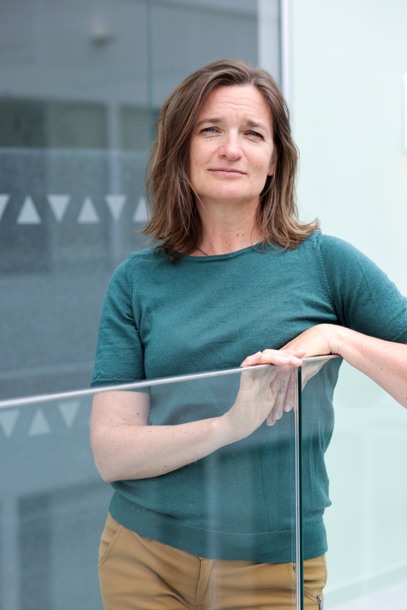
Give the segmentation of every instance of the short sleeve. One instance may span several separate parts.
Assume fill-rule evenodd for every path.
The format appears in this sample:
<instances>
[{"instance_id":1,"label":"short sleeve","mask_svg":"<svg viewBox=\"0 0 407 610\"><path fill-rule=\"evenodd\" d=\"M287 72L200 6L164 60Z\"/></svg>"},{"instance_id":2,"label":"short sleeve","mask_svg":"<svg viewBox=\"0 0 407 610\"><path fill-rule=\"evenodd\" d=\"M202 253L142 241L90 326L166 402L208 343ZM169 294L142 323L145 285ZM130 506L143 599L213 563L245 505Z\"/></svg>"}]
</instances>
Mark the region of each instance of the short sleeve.
<instances>
[{"instance_id":1,"label":"short sleeve","mask_svg":"<svg viewBox=\"0 0 407 610\"><path fill-rule=\"evenodd\" d=\"M370 259L356 248L345 241L335 237L320 235L319 240L319 253L328 291L340 323L359 332L390 341L407 343L407 300L384 272Z\"/></svg>"},{"instance_id":2,"label":"short sleeve","mask_svg":"<svg viewBox=\"0 0 407 610\"><path fill-rule=\"evenodd\" d=\"M99 327L94 368L91 383L91 387L121 383L130 383L145 379L143 350L135 320L132 302L132 289L129 284L127 274L127 261L124 261L115 271L110 281L103 304Z\"/></svg>"}]
</instances>

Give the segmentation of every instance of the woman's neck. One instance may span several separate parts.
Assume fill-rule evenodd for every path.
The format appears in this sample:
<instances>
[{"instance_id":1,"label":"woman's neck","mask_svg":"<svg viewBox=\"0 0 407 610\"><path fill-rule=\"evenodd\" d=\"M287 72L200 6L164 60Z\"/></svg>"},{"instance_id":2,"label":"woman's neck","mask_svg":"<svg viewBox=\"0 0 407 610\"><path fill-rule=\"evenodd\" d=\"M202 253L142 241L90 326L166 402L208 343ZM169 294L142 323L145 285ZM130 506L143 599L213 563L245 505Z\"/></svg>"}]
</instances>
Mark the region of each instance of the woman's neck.
<instances>
[{"instance_id":1,"label":"woman's neck","mask_svg":"<svg viewBox=\"0 0 407 610\"><path fill-rule=\"evenodd\" d=\"M257 227L255 219L255 212L248 213L247 208L243 213L239 214L237 209L234 214L225 214L223 209L220 213L216 214L208 210L200 210L202 226L202 237L200 242L197 246L198 254L207 255L225 254L243 249L257 243L261 240L261 234Z\"/></svg>"},{"instance_id":2,"label":"woman's neck","mask_svg":"<svg viewBox=\"0 0 407 610\"><path fill-rule=\"evenodd\" d=\"M197 244L197 254L206 255L225 254L246 248L259 242L261 238L261 234L257 227L256 218L257 203L252 205L240 205L236 202L222 202L222 205L207 205L197 203L202 226L202 237L200 243Z\"/></svg>"}]
</instances>

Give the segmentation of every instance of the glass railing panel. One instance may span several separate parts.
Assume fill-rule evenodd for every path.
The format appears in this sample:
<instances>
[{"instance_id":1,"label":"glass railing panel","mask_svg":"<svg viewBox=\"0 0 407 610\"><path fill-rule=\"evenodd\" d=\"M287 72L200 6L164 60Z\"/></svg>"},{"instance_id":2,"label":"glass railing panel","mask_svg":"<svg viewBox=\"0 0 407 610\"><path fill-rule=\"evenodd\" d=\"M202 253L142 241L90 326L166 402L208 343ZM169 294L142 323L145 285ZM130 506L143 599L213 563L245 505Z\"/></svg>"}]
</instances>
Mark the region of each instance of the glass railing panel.
<instances>
[{"instance_id":1,"label":"glass railing panel","mask_svg":"<svg viewBox=\"0 0 407 610\"><path fill-rule=\"evenodd\" d=\"M340 359L330 362L304 388L302 395L302 413L303 443L302 463L305 470L304 448L312 436L320 438L322 454L326 449L324 462L329 480L329 500L333 504L326 509L324 517L328 542L327 562L328 582L325 591L325 608L336 610L381 610L385 608L404 610L407 597L407 529L405 517L407 510L407 490L405 468L407 461L407 412L372 381L346 363L342 363L334 399L334 411L329 405L330 397L321 392L321 388L326 387L326 375L335 380ZM303 501L305 505L313 490L303 483ZM306 378L313 363L306 363L301 374Z\"/></svg>"},{"instance_id":2,"label":"glass railing panel","mask_svg":"<svg viewBox=\"0 0 407 610\"><path fill-rule=\"evenodd\" d=\"M0 509L0 544L1 552L0 579L0 610L54 610L66 608L100 608L94 551L98 543L98 532L103 525L103 511L111 492L101 481L94 467L89 445L89 422L91 397L79 395L68 398L62 397L54 401L40 401L0 410L0 486L1 490Z\"/></svg>"},{"instance_id":3,"label":"glass railing panel","mask_svg":"<svg viewBox=\"0 0 407 610\"><path fill-rule=\"evenodd\" d=\"M143 180L146 158L143 152L90 150L22 149L0 149L0 320L0 397L6 398L77 389L88 383L92 370L100 309L106 287L114 269L131 251L141 249L146 241L139 234L147 216Z\"/></svg>"},{"instance_id":4,"label":"glass railing panel","mask_svg":"<svg viewBox=\"0 0 407 610\"><path fill-rule=\"evenodd\" d=\"M307 358L299 371L300 403L299 407L300 447L300 490L301 520L300 543L302 554L303 607L324 608L324 589L326 578L326 533L324 523L324 509L329 504L328 481L324 459L324 454L333 430L333 392L340 362L335 356Z\"/></svg>"},{"instance_id":5,"label":"glass railing panel","mask_svg":"<svg viewBox=\"0 0 407 610\"><path fill-rule=\"evenodd\" d=\"M224 416L238 401L240 413L267 412L286 392L290 380L289 401L290 410L283 411L280 403L282 417L272 425L263 424L246 436L215 451L206 458L159 477L116 485L116 497L111 506L118 515L125 503L123 496L141 497L136 509L149 514L143 521L143 533L150 529L156 533L161 527L165 539L190 551L199 548L202 555L211 558L240 559L263 563L293 562L284 584L277 581L266 595L277 596L284 585L292 609L301 608L299 570L294 569L300 558L299 529L298 397L297 370L261 367L182 377L109 389L134 393L135 403L140 395L148 395L151 402L150 424L166 421L173 424ZM105 391L99 389L3 401L0 405L0 437L1 485L0 516L0 610L44 610L101 609L97 564L99 543L113 492L111 485L102 481L95 467L89 440L89 427L93 394ZM213 599L227 592L214 580L209 582L208 593ZM185 528L178 527L177 519L187 523L191 535L185 538ZM253 600L259 595L258 587L253 586Z\"/></svg>"}]
</instances>

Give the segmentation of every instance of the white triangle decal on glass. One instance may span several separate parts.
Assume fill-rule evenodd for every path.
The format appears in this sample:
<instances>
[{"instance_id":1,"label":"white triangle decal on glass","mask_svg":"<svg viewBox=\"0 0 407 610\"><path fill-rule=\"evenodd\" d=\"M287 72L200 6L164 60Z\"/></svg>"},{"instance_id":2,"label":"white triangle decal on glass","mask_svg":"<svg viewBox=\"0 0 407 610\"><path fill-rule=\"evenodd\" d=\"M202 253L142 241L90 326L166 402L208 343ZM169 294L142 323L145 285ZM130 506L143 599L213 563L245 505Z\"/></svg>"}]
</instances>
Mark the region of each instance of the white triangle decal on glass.
<instances>
[{"instance_id":1,"label":"white triangle decal on glass","mask_svg":"<svg viewBox=\"0 0 407 610\"><path fill-rule=\"evenodd\" d=\"M107 203L114 220L118 220L120 216L127 198L125 195L107 195L106 198Z\"/></svg>"},{"instance_id":2,"label":"white triangle decal on glass","mask_svg":"<svg viewBox=\"0 0 407 610\"><path fill-rule=\"evenodd\" d=\"M78 224L94 224L99 222L99 218L97 214L91 199L92 198L86 197L78 218Z\"/></svg>"},{"instance_id":3,"label":"white triangle decal on glass","mask_svg":"<svg viewBox=\"0 0 407 610\"><path fill-rule=\"evenodd\" d=\"M81 404L79 400L71 400L67 401L58 403L58 409L60 412L65 424L69 428L71 428L74 422L79 409Z\"/></svg>"},{"instance_id":4,"label":"white triangle decal on glass","mask_svg":"<svg viewBox=\"0 0 407 610\"><path fill-rule=\"evenodd\" d=\"M63 218L70 200L70 196L66 195L49 195L48 200L57 221L61 222Z\"/></svg>"},{"instance_id":5,"label":"white triangle decal on glass","mask_svg":"<svg viewBox=\"0 0 407 610\"><path fill-rule=\"evenodd\" d=\"M0 194L0 221L2 217L7 204L9 200L9 195L4 194Z\"/></svg>"},{"instance_id":6,"label":"white triangle decal on glass","mask_svg":"<svg viewBox=\"0 0 407 610\"><path fill-rule=\"evenodd\" d=\"M40 224L41 220L36 209L31 197L27 197L24 202L23 206L17 219L17 224Z\"/></svg>"},{"instance_id":7,"label":"white triangle decal on glass","mask_svg":"<svg viewBox=\"0 0 407 610\"><path fill-rule=\"evenodd\" d=\"M0 427L3 431L6 437L10 438L12 436L17 420L19 416L19 410L8 410L0 414Z\"/></svg>"},{"instance_id":8,"label":"white triangle decal on glass","mask_svg":"<svg viewBox=\"0 0 407 610\"><path fill-rule=\"evenodd\" d=\"M137 207L133 216L133 222L138 223L145 223L147 219L147 211L146 200L144 197L140 197Z\"/></svg>"},{"instance_id":9,"label":"white triangle decal on glass","mask_svg":"<svg viewBox=\"0 0 407 610\"><path fill-rule=\"evenodd\" d=\"M49 434L51 430L47 421L44 415L40 409L38 409L35 414L28 432L28 436L35 436Z\"/></svg>"}]
</instances>

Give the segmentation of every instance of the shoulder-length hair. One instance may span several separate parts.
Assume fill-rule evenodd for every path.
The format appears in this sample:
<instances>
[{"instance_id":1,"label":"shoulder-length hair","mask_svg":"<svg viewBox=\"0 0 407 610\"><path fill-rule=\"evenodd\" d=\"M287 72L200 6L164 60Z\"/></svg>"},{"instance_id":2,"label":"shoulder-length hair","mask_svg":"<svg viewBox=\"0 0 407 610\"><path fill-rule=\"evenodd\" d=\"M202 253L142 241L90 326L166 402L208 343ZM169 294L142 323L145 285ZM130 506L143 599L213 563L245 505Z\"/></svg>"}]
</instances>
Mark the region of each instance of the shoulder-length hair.
<instances>
[{"instance_id":1,"label":"shoulder-length hair","mask_svg":"<svg viewBox=\"0 0 407 610\"><path fill-rule=\"evenodd\" d=\"M202 227L196 203L196 195L189 179L189 153L191 137L202 105L213 90L219 86L254 85L263 96L271 111L273 123L273 136L276 158L276 167L274 175L267 178L257 210L257 226L264 240L287 249L295 248L319 226L318 221L304 223L299 220L295 194L296 173L299 154L291 134L288 108L276 83L267 71L238 60L220 60L200 68L184 80L167 99L161 109L157 123L157 132L146 174L147 198L150 210L150 217L146 224L143 233L160 242L158 248L171 258L179 258L193 251L200 242Z\"/></svg>"}]
</instances>

